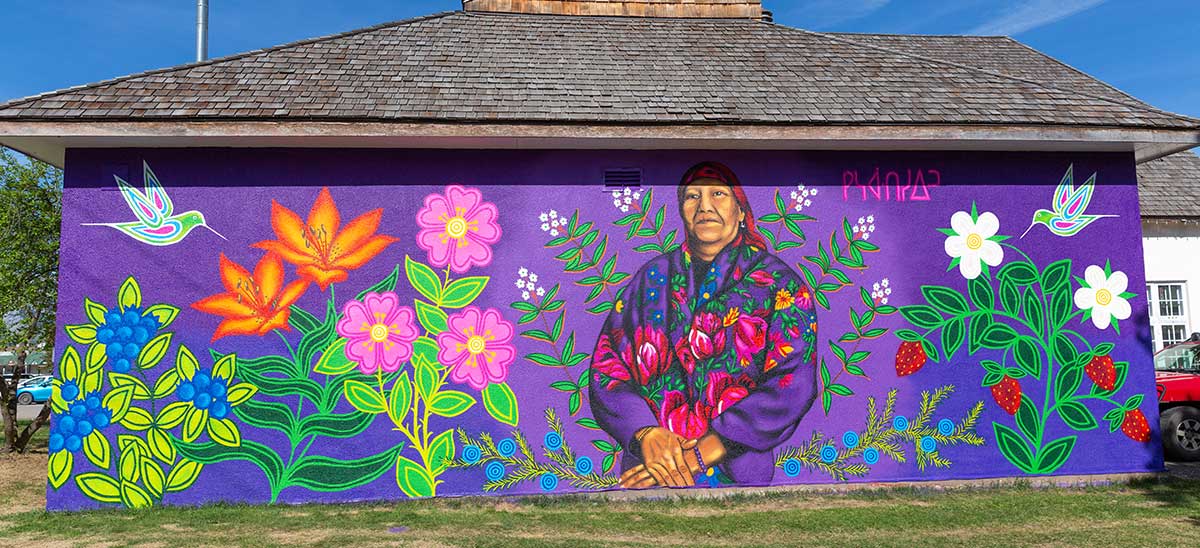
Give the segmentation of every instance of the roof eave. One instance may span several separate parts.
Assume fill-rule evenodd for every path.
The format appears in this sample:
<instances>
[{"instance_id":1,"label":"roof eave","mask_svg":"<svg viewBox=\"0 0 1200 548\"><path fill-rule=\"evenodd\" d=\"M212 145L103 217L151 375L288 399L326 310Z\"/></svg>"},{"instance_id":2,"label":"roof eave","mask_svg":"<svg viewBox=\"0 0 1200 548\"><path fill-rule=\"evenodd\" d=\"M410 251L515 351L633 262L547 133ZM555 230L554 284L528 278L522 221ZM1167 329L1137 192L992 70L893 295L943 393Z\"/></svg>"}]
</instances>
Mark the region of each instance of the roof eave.
<instances>
[{"instance_id":1,"label":"roof eave","mask_svg":"<svg viewBox=\"0 0 1200 548\"><path fill-rule=\"evenodd\" d=\"M1049 125L893 124L836 125L832 124L649 124L448 122L306 121L96 121L0 120L0 144L62 168L67 148L170 148L213 147L539 149L750 149L783 150L977 150L1014 151L1123 151L1133 152L1138 163L1200 146L1200 128L1106 127Z\"/></svg>"}]
</instances>

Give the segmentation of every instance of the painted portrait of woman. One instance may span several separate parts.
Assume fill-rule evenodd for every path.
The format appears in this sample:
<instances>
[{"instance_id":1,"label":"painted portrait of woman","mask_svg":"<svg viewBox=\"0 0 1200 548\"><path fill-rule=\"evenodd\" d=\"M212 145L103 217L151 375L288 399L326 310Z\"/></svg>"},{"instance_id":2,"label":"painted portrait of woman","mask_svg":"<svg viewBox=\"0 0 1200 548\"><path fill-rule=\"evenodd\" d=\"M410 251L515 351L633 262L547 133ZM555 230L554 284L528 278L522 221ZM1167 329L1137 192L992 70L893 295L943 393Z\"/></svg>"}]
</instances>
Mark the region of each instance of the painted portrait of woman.
<instances>
[{"instance_id":1,"label":"painted portrait of woman","mask_svg":"<svg viewBox=\"0 0 1200 548\"><path fill-rule=\"evenodd\" d=\"M810 291L794 270L772 254L755 228L751 206L735 174L721 163L703 162L687 170L677 188L678 210L688 235L684 246L648 261L623 290L620 301L605 321L593 354L589 391L592 413L600 426L626 448L622 461L622 487L689 486L700 480L710 483L769 484L774 474L773 450L790 437L818 394L814 347L816 318Z\"/></svg>"}]
</instances>

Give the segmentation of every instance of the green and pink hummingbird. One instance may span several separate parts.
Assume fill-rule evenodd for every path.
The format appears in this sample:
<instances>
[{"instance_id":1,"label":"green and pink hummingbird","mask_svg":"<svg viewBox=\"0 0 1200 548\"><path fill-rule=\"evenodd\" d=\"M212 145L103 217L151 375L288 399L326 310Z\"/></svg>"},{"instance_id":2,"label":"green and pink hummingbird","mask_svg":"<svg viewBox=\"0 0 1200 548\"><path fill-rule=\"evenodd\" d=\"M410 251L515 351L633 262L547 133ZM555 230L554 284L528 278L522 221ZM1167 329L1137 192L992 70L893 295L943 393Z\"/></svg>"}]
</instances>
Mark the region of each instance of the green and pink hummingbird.
<instances>
[{"instance_id":1,"label":"green and pink hummingbird","mask_svg":"<svg viewBox=\"0 0 1200 548\"><path fill-rule=\"evenodd\" d=\"M1073 183L1073 165L1070 165L1055 191L1053 201L1054 211L1039 209L1035 212L1029 228L1022 234L1021 239L1037 224L1045 225L1052 233L1061 237L1073 236L1098 219L1105 218L1118 217L1118 215L1087 215L1086 210L1092 198L1095 186L1096 173L1092 174L1085 183L1076 188Z\"/></svg>"},{"instance_id":2,"label":"green and pink hummingbird","mask_svg":"<svg viewBox=\"0 0 1200 548\"><path fill-rule=\"evenodd\" d=\"M120 191L130 209L138 220L118 223L83 223L84 226L106 226L116 229L141 242L156 246L169 246L182 240L196 227L204 227L223 239L226 238L206 224L206 220L201 212L193 210L173 216L173 202L147 163L143 162L145 183L144 192L138 190L118 176L114 176Z\"/></svg>"}]
</instances>

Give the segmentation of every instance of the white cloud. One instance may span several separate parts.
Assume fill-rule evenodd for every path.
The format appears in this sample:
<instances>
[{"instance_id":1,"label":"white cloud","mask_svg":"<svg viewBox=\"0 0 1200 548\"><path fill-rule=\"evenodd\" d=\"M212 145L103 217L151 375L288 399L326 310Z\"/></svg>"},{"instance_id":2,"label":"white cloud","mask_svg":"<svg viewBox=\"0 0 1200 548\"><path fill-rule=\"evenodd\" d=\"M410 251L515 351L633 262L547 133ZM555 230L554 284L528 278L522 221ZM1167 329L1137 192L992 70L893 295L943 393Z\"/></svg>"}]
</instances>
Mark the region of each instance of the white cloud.
<instances>
[{"instance_id":1,"label":"white cloud","mask_svg":"<svg viewBox=\"0 0 1200 548\"><path fill-rule=\"evenodd\" d=\"M1106 0L1026 0L1015 4L999 16L976 27L967 34L984 35L1016 35L1064 19L1102 4Z\"/></svg>"},{"instance_id":2,"label":"white cloud","mask_svg":"<svg viewBox=\"0 0 1200 548\"><path fill-rule=\"evenodd\" d=\"M782 10L776 10L776 21L787 18L787 24L809 29L823 29L844 22L861 18L875 12L889 4L891 0L806 0L794 3ZM768 4L766 8L771 9Z\"/></svg>"}]
</instances>

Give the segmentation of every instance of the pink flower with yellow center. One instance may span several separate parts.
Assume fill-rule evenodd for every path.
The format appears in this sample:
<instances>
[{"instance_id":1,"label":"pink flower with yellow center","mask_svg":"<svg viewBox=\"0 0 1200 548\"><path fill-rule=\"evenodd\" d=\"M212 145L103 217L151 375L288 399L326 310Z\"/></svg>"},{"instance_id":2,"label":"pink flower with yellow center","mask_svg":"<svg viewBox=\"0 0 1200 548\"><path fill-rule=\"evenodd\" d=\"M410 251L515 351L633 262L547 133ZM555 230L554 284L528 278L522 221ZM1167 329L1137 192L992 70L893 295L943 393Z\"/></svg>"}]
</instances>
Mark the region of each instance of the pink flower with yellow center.
<instances>
[{"instance_id":1,"label":"pink flower with yellow center","mask_svg":"<svg viewBox=\"0 0 1200 548\"><path fill-rule=\"evenodd\" d=\"M381 369L386 372L395 371L412 356L412 344L419 334L414 322L415 313L412 308L399 305L399 298L394 292L381 293L369 293L360 301L348 301L343 310L343 318L337 323L336 330L339 335L346 338L345 354L348 359L358 362L360 371L366 374L372 374Z\"/></svg>"},{"instance_id":2,"label":"pink flower with yellow center","mask_svg":"<svg viewBox=\"0 0 1200 548\"><path fill-rule=\"evenodd\" d=\"M477 189L451 185L446 188L444 195L436 193L428 195L416 218L420 230L417 235L418 246L429 253L429 260L432 265L439 267L449 266L455 272L464 272L472 266L488 266L492 260L491 246L500 240L501 230L497 222L498 211L495 205L482 200L482 193Z\"/></svg>"},{"instance_id":3,"label":"pink flower with yellow center","mask_svg":"<svg viewBox=\"0 0 1200 548\"><path fill-rule=\"evenodd\" d=\"M448 329L437 336L439 362L451 368L450 379L455 382L464 383L480 391L490 383L500 383L506 379L509 365L516 359L516 349L511 343L514 331L512 324L503 319L499 311L491 308L483 311L472 305L449 317L447 321Z\"/></svg>"}]
</instances>

